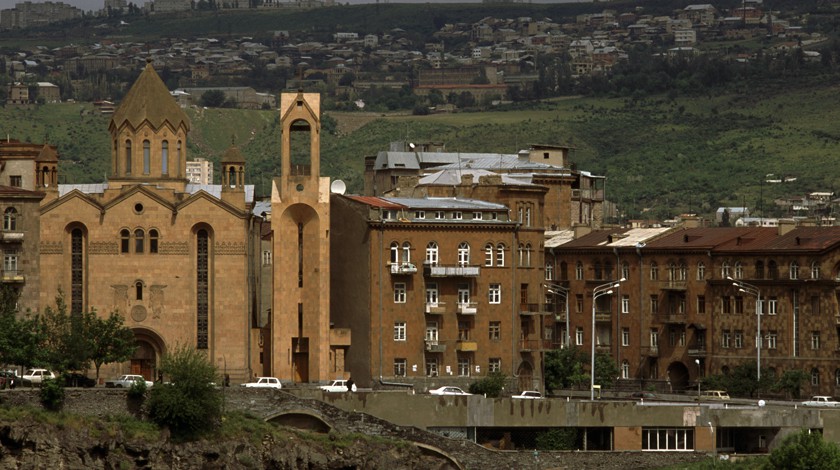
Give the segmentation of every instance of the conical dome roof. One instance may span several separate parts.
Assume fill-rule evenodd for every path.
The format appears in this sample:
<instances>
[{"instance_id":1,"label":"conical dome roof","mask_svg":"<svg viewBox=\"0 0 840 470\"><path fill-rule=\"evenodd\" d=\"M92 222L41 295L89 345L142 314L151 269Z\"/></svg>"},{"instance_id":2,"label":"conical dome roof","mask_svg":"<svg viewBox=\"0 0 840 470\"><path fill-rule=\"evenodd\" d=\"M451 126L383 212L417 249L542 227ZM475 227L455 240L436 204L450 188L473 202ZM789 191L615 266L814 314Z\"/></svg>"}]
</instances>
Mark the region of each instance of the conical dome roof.
<instances>
[{"instance_id":1,"label":"conical dome roof","mask_svg":"<svg viewBox=\"0 0 840 470\"><path fill-rule=\"evenodd\" d=\"M227 149L223 155L221 161L223 163L245 163L245 158L240 151L237 146L233 145Z\"/></svg>"},{"instance_id":2,"label":"conical dome roof","mask_svg":"<svg viewBox=\"0 0 840 470\"><path fill-rule=\"evenodd\" d=\"M147 62L146 66L121 103L114 113L111 122L111 127L119 128L128 122L135 130L146 120L155 130L160 129L167 122L176 130L182 125L189 131L190 125L189 119L170 94L168 89L153 68L151 62Z\"/></svg>"},{"instance_id":3,"label":"conical dome roof","mask_svg":"<svg viewBox=\"0 0 840 470\"><path fill-rule=\"evenodd\" d=\"M45 144L42 148L35 160L37 162L58 162L58 155L56 150L52 145Z\"/></svg>"}]
</instances>

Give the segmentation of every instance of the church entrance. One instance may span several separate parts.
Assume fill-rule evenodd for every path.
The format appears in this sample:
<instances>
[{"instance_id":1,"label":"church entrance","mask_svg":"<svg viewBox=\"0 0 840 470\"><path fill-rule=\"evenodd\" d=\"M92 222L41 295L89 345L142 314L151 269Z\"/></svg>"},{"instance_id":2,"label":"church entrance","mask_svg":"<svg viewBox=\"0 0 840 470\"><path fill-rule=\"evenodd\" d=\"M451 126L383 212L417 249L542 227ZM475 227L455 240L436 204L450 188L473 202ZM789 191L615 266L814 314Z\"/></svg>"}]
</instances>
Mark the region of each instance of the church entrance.
<instances>
[{"instance_id":1,"label":"church entrance","mask_svg":"<svg viewBox=\"0 0 840 470\"><path fill-rule=\"evenodd\" d=\"M137 347L130 361L130 369L132 374L142 375L146 380L155 381L159 380L158 373L158 361L160 357L165 351L165 347L163 342L157 334L149 330L143 329L135 329L134 331Z\"/></svg>"}]
</instances>

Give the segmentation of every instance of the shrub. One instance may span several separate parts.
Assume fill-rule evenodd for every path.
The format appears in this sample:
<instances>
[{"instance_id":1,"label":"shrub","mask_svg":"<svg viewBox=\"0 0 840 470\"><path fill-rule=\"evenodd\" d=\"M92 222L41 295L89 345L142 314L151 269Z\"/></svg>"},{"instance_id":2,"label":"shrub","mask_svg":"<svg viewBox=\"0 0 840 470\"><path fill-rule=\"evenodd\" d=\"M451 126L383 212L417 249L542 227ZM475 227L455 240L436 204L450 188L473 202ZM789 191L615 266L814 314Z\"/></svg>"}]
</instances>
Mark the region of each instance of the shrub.
<instances>
[{"instance_id":1,"label":"shrub","mask_svg":"<svg viewBox=\"0 0 840 470\"><path fill-rule=\"evenodd\" d=\"M40 392L40 401L43 407L52 411L57 411L62 408L64 401L64 389L58 381L54 380L44 380Z\"/></svg>"},{"instance_id":2,"label":"shrub","mask_svg":"<svg viewBox=\"0 0 840 470\"><path fill-rule=\"evenodd\" d=\"M491 372L488 376L469 385L469 392L473 394L485 395L488 397L499 397L504 387L505 381L505 376L499 372Z\"/></svg>"},{"instance_id":3,"label":"shrub","mask_svg":"<svg viewBox=\"0 0 840 470\"><path fill-rule=\"evenodd\" d=\"M144 397L147 390L147 387L145 381L135 381L128 390L127 394L129 398L136 399L140 399Z\"/></svg>"},{"instance_id":4,"label":"shrub","mask_svg":"<svg viewBox=\"0 0 840 470\"><path fill-rule=\"evenodd\" d=\"M578 432L576 428L556 428L540 433L535 439L536 448L542 450L573 450L577 448Z\"/></svg>"},{"instance_id":5,"label":"shrub","mask_svg":"<svg viewBox=\"0 0 840 470\"><path fill-rule=\"evenodd\" d=\"M778 469L791 470L798 470L840 468L840 447L832 442L825 441L821 433L803 430L786 438L782 445L773 451L765 468L772 470Z\"/></svg>"}]
</instances>

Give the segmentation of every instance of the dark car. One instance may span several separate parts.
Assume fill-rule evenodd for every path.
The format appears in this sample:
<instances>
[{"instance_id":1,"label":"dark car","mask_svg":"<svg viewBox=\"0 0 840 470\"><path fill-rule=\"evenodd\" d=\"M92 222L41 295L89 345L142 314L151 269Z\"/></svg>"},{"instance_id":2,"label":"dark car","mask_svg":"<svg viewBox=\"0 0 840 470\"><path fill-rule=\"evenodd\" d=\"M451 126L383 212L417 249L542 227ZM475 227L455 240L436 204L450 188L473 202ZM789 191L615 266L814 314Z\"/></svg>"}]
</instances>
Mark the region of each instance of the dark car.
<instances>
[{"instance_id":1,"label":"dark car","mask_svg":"<svg viewBox=\"0 0 840 470\"><path fill-rule=\"evenodd\" d=\"M639 391L630 393L629 398L637 400L649 399L650 400L656 399L659 397L655 393L651 392L643 391Z\"/></svg>"},{"instance_id":2,"label":"dark car","mask_svg":"<svg viewBox=\"0 0 840 470\"><path fill-rule=\"evenodd\" d=\"M62 375L64 387L83 387L88 388L96 386L96 379L90 378L83 374L75 372L71 373L66 373Z\"/></svg>"},{"instance_id":3,"label":"dark car","mask_svg":"<svg viewBox=\"0 0 840 470\"><path fill-rule=\"evenodd\" d=\"M19 383L20 378L12 371L0 371L0 389L12 389L16 387Z\"/></svg>"}]
</instances>

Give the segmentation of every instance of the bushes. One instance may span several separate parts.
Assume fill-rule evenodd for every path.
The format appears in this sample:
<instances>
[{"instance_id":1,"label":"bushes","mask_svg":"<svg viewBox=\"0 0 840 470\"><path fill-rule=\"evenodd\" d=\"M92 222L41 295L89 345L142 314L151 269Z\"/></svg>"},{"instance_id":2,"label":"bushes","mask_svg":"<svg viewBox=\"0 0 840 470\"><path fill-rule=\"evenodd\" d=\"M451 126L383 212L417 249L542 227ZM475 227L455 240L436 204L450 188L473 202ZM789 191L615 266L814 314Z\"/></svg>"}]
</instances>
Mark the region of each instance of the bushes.
<instances>
[{"instance_id":1,"label":"bushes","mask_svg":"<svg viewBox=\"0 0 840 470\"><path fill-rule=\"evenodd\" d=\"M44 380L40 390L40 401L43 407L52 411L59 411L63 406L65 394L64 393L64 389L58 381L54 380Z\"/></svg>"},{"instance_id":2,"label":"bushes","mask_svg":"<svg viewBox=\"0 0 840 470\"><path fill-rule=\"evenodd\" d=\"M495 398L500 396L505 384L505 376L499 372L491 372L488 376L470 384L468 391L473 394L484 395Z\"/></svg>"},{"instance_id":3,"label":"bushes","mask_svg":"<svg viewBox=\"0 0 840 470\"><path fill-rule=\"evenodd\" d=\"M537 449L544 450L574 450L578 448L578 430L574 428L554 428L537 435L535 443Z\"/></svg>"}]
</instances>

